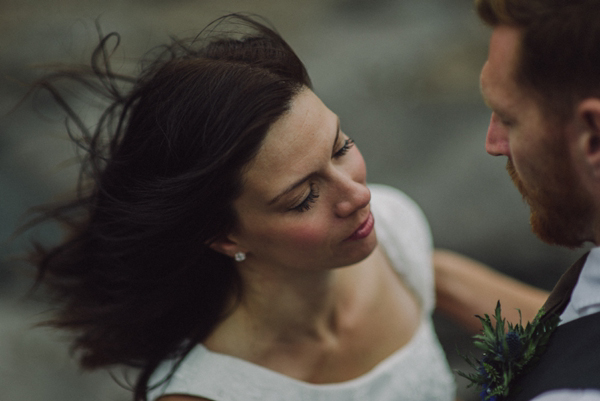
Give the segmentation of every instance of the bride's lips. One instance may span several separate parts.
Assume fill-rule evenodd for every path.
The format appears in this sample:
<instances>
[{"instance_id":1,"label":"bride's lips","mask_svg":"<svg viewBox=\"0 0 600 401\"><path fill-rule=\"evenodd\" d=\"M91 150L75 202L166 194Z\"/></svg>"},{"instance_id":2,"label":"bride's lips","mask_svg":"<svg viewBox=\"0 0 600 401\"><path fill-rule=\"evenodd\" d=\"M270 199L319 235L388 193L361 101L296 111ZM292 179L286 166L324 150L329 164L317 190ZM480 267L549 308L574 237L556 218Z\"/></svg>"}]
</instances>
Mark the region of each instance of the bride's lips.
<instances>
[{"instance_id":1,"label":"bride's lips","mask_svg":"<svg viewBox=\"0 0 600 401\"><path fill-rule=\"evenodd\" d=\"M344 241L350 241L362 239L368 236L372 231L374 227L374 217L370 211L366 219L351 236L350 236Z\"/></svg>"}]
</instances>

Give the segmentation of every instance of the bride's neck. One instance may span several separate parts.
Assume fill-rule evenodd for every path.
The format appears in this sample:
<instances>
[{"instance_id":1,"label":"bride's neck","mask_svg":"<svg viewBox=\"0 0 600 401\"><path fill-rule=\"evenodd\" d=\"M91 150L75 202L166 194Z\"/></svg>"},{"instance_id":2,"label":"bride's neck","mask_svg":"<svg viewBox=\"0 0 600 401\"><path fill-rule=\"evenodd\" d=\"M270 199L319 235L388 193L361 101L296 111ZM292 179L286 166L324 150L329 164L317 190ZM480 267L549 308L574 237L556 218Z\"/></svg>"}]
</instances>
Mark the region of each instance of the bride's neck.
<instances>
[{"instance_id":1,"label":"bride's neck","mask_svg":"<svg viewBox=\"0 0 600 401\"><path fill-rule=\"evenodd\" d=\"M270 333L282 341L293 341L301 337L307 338L323 336L335 331L338 315L350 296L351 276L358 267L353 266L347 268L313 272L288 272L285 277L255 273L249 273L244 278L245 285L239 311L253 322L254 329Z\"/></svg>"}]
</instances>

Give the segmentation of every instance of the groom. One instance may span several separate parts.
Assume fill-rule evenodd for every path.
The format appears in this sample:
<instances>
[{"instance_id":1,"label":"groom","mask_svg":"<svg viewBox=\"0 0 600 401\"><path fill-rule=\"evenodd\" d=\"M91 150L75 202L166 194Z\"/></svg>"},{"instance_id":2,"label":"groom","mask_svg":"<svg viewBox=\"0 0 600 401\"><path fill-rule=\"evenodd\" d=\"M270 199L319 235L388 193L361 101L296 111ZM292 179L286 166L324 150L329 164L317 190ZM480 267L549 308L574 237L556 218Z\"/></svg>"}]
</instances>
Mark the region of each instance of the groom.
<instances>
[{"instance_id":1,"label":"groom","mask_svg":"<svg viewBox=\"0 0 600 401\"><path fill-rule=\"evenodd\" d=\"M481 72L481 92L492 113L486 141L486 151L494 156L507 156L507 169L516 186L530 206L532 230L545 242L570 247L578 247L588 241L600 246L600 0L476 0L477 11L481 19L493 28L487 60ZM522 391L510 400L563 401L600 401L600 247L595 247L564 274L544 307L548 312L560 315L561 322L553 335L547 350L534 370L519 381Z\"/></svg>"}]
</instances>

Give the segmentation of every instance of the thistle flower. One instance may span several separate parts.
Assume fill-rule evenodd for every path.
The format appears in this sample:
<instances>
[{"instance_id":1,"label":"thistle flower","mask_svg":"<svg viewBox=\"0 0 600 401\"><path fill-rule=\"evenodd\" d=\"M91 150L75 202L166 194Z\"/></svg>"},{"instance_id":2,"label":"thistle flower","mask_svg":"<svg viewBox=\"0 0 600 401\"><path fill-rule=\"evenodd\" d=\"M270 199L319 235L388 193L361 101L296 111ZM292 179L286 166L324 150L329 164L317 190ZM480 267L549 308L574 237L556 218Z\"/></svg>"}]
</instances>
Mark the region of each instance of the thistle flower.
<instances>
[{"instance_id":1,"label":"thistle flower","mask_svg":"<svg viewBox=\"0 0 600 401\"><path fill-rule=\"evenodd\" d=\"M495 311L494 318L496 322L495 327L488 315L478 316L483 326L481 334L475 335L475 346L484 352L481 360L464 356L462 356L477 373L456 372L461 376L472 382L468 386L480 386L480 396L482 401L502 401L510 394L515 394L520 390L513 385L516 378L530 371L534 366L545 349L551 334L558 324L559 316L553 316L543 322L539 321L544 313L542 308L532 322L523 327L521 321L515 325L508 323L502 318L500 301L498 302Z\"/></svg>"}]
</instances>

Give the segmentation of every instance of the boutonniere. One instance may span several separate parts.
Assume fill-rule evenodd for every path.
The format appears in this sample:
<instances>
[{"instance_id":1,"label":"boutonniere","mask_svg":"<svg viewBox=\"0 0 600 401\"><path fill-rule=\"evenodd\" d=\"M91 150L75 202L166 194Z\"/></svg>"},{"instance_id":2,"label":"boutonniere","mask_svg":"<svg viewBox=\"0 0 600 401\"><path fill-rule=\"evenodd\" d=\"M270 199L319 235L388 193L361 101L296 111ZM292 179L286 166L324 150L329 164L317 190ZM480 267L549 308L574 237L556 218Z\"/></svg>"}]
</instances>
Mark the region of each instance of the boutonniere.
<instances>
[{"instance_id":1,"label":"boutonniere","mask_svg":"<svg viewBox=\"0 0 600 401\"><path fill-rule=\"evenodd\" d=\"M500 401L505 400L507 396L516 394L520 389L514 387L514 382L516 378L530 371L535 365L544 351L552 333L557 326L559 321L558 315L541 321L544 312L542 307L532 322L528 323L525 328L520 322L514 326L502 319L500 302L498 302L495 311L495 327L488 315L476 316L482 322L483 328L481 334L475 335L474 345L483 351L481 359L461 355L477 373L466 373L458 371L458 375L466 378L471 382L467 387L478 386L480 390L481 401Z\"/></svg>"}]
</instances>

